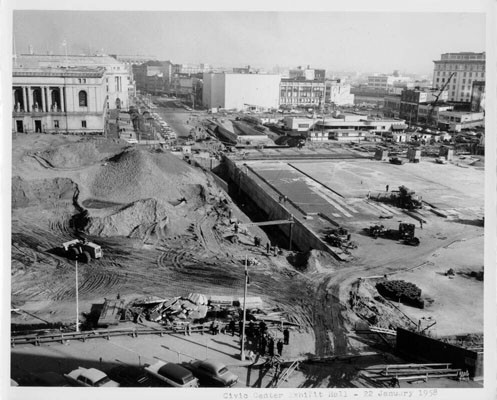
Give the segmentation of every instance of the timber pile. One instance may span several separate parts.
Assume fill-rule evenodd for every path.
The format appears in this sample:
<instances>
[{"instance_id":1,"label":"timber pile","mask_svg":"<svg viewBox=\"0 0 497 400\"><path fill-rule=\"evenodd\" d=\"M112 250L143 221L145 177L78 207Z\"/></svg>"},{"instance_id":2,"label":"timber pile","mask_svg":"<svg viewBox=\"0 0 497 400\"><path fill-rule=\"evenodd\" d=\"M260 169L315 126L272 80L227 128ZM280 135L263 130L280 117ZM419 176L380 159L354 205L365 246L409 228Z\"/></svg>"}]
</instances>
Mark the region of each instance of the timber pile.
<instances>
[{"instance_id":1,"label":"timber pile","mask_svg":"<svg viewBox=\"0 0 497 400\"><path fill-rule=\"evenodd\" d=\"M372 380L379 383L385 383L394 379L401 381L415 382L416 381L423 381L427 382L429 379L444 378L457 378L462 370L451 368L451 363L433 363L431 364L400 364L375 366L367 368L361 371L362 375L369 380Z\"/></svg>"}]
</instances>

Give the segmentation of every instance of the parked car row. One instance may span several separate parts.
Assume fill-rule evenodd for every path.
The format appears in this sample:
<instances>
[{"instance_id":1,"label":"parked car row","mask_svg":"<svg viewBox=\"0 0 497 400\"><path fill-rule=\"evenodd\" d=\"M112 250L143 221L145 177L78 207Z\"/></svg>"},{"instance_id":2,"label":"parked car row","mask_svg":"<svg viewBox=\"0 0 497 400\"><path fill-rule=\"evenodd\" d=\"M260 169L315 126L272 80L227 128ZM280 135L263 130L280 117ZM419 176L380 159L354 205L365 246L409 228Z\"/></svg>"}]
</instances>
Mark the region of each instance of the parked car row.
<instances>
[{"instance_id":1,"label":"parked car row","mask_svg":"<svg viewBox=\"0 0 497 400\"><path fill-rule=\"evenodd\" d=\"M72 386L95 387L177 387L181 388L200 387L230 387L238 383L238 376L228 370L224 364L214 360L196 360L191 362L179 364L161 361L141 367L123 365L116 367L109 371L109 375L95 368L86 368L80 367L64 375L60 375L54 372L48 372L32 375L28 386Z\"/></svg>"}]
</instances>

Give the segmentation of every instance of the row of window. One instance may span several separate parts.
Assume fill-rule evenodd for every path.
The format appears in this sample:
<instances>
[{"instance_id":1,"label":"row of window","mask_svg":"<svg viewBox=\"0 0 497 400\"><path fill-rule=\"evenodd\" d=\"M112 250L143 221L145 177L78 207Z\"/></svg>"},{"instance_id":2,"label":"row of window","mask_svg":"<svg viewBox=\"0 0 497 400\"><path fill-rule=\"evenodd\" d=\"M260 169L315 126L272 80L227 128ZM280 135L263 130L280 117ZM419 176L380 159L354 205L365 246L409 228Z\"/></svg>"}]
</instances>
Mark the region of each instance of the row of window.
<instances>
[{"instance_id":1,"label":"row of window","mask_svg":"<svg viewBox=\"0 0 497 400\"><path fill-rule=\"evenodd\" d=\"M439 76L448 76L453 72L438 71L436 75ZM483 77L485 76L485 72L479 72L481 73L475 72L474 75L476 79L478 76ZM468 77L472 77L473 76L473 72L464 72L463 75L463 77L470 76ZM457 76L457 72L456 73L455 71L454 76Z\"/></svg>"},{"instance_id":2,"label":"row of window","mask_svg":"<svg viewBox=\"0 0 497 400\"><path fill-rule=\"evenodd\" d=\"M435 70L451 70L455 69L460 70L472 70L470 71L477 70L484 70L484 63L482 63L477 65L471 64L456 64L458 65L450 64L439 64L435 65Z\"/></svg>"},{"instance_id":3,"label":"row of window","mask_svg":"<svg viewBox=\"0 0 497 400\"><path fill-rule=\"evenodd\" d=\"M55 120L53 121L54 127L54 128L58 128L60 127L59 120ZM81 126L82 128L86 128L87 126L87 122L86 120L82 120L81 122Z\"/></svg>"}]
</instances>

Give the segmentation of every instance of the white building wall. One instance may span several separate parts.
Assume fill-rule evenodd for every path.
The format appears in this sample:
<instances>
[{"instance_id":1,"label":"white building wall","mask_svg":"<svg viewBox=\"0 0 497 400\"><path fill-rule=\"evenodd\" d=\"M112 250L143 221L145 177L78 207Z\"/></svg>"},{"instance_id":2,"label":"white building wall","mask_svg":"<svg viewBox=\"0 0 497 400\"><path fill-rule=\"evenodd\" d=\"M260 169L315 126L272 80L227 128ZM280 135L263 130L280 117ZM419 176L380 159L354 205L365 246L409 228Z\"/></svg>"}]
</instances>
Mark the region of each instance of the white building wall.
<instances>
[{"instance_id":1,"label":"white building wall","mask_svg":"<svg viewBox=\"0 0 497 400\"><path fill-rule=\"evenodd\" d=\"M226 83L225 90L226 95L225 100L225 108L230 109L242 109L248 104L266 108L279 108L279 89L281 77L278 75L240 74L225 74Z\"/></svg>"},{"instance_id":2,"label":"white building wall","mask_svg":"<svg viewBox=\"0 0 497 400\"><path fill-rule=\"evenodd\" d=\"M278 108L279 104L279 85L281 79L279 75L240 74L206 73L204 76L203 99L204 106L208 108L214 108L219 107L227 109L241 109L245 108L247 104L259 106L265 108Z\"/></svg>"}]
</instances>

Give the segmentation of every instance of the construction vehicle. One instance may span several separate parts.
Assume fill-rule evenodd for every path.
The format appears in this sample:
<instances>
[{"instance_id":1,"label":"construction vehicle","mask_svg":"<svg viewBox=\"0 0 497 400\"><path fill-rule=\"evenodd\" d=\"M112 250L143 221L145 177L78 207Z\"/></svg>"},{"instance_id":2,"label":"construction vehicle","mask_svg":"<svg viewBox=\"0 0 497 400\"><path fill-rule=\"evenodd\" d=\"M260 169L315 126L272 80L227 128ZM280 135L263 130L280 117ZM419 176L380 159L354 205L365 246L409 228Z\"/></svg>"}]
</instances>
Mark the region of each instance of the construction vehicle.
<instances>
[{"instance_id":1,"label":"construction vehicle","mask_svg":"<svg viewBox=\"0 0 497 400\"><path fill-rule=\"evenodd\" d=\"M392 164L399 165L403 165L405 162L406 161L397 157L391 157L389 160L390 163Z\"/></svg>"},{"instance_id":2,"label":"construction vehicle","mask_svg":"<svg viewBox=\"0 0 497 400\"><path fill-rule=\"evenodd\" d=\"M338 227L327 232L325 236L325 241L333 247L337 247L341 249L353 249L357 248L357 244L351 241L351 235L348 230L342 227Z\"/></svg>"},{"instance_id":3,"label":"construction vehicle","mask_svg":"<svg viewBox=\"0 0 497 400\"><path fill-rule=\"evenodd\" d=\"M415 235L415 225L411 223L400 222L398 230L392 229L386 229L383 225L379 224L370 226L367 230L370 236L374 237L376 239L381 236L386 238L395 240L399 240L408 245L418 246L420 243L419 239Z\"/></svg>"},{"instance_id":4,"label":"construction vehicle","mask_svg":"<svg viewBox=\"0 0 497 400\"><path fill-rule=\"evenodd\" d=\"M98 259L102 257L103 253L100 245L85 240L77 239L72 240L62 244L62 248L67 257L73 260L76 260L88 263L93 259Z\"/></svg>"},{"instance_id":5,"label":"construction vehicle","mask_svg":"<svg viewBox=\"0 0 497 400\"><path fill-rule=\"evenodd\" d=\"M420 197L415 195L414 191L402 185L403 186L399 186L399 191L392 191L391 198L392 201L397 207L411 210L414 209L422 209L422 202Z\"/></svg>"}]
</instances>

